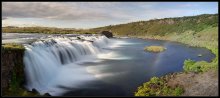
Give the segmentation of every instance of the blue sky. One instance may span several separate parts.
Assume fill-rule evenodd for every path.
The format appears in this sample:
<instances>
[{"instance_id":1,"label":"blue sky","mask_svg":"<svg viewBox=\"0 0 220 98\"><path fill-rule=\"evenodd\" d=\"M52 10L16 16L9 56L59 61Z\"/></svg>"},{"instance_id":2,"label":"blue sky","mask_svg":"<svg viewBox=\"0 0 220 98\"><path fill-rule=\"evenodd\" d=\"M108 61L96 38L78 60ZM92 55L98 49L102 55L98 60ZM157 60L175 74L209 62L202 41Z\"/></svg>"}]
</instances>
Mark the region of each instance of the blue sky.
<instances>
[{"instance_id":1,"label":"blue sky","mask_svg":"<svg viewBox=\"0 0 220 98\"><path fill-rule=\"evenodd\" d=\"M202 14L214 14L218 13L218 2L2 2L2 26L44 26L48 27L71 28L81 28L85 29L109 25L119 24L143 20L157 19L171 17L192 16Z\"/></svg>"}]
</instances>

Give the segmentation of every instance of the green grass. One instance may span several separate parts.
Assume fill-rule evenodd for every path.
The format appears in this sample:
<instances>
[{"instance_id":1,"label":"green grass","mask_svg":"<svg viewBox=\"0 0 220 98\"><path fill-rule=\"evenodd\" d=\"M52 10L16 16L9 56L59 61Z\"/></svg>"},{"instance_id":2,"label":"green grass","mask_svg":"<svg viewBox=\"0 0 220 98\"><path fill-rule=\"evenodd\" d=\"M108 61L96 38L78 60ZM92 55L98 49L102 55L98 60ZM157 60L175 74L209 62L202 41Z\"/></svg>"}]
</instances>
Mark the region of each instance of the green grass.
<instances>
[{"instance_id":1,"label":"green grass","mask_svg":"<svg viewBox=\"0 0 220 98\"><path fill-rule=\"evenodd\" d=\"M164 80L163 80L162 76L161 78L155 77L154 77L150 79L151 80L145 83L141 86L139 86L137 92L135 92L135 96L178 96L182 94L184 90L182 90L184 89L180 87L172 88L167 86L167 82Z\"/></svg>"},{"instance_id":2,"label":"green grass","mask_svg":"<svg viewBox=\"0 0 220 98\"><path fill-rule=\"evenodd\" d=\"M209 69L213 69L214 67L214 69L218 66L215 66L211 63L209 63L205 61L198 61L198 62L191 60L185 60L184 62L184 66L183 67L184 71L189 72L205 72L209 70Z\"/></svg>"},{"instance_id":3,"label":"green grass","mask_svg":"<svg viewBox=\"0 0 220 98\"><path fill-rule=\"evenodd\" d=\"M218 23L218 14L202 14L204 15L192 16L184 17L172 18L156 19L147 21L143 21L133 22L125 24L113 25L102 27L90 29L89 31L94 32L99 32L105 30L110 30L117 36L165 36L169 34L175 34L173 33L180 34L190 30L192 31L199 32L205 29L210 26L213 27L217 27Z\"/></svg>"},{"instance_id":4,"label":"green grass","mask_svg":"<svg viewBox=\"0 0 220 98\"><path fill-rule=\"evenodd\" d=\"M9 85L9 89L8 89L4 91L3 92L3 96L42 96L40 94L33 92L27 91L24 87L23 89L22 82L24 77L21 77L14 72L16 71L13 71L12 79Z\"/></svg>"},{"instance_id":5,"label":"green grass","mask_svg":"<svg viewBox=\"0 0 220 98\"><path fill-rule=\"evenodd\" d=\"M155 53L164 51L166 49L164 47L160 46L147 46L143 49L146 51L151 52L155 52Z\"/></svg>"},{"instance_id":6,"label":"green grass","mask_svg":"<svg viewBox=\"0 0 220 98\"><path fill-rule=\"evenodd\" d=\"M8 43L6 44L2 44L2 49L5 50L25 50L24 46L20 44L12 43Z\"/></svg>"},{"instance_id":7,"label":"green grass","mask_svg":"<svg viewBox=\"0 0 220 98\"><path fill-rule=\"evenodd\" d=\"M175 40L177 41L188 44L192 46L199 47L204 47L208 49L214 54L217 56L209 63L205 61L199 61L192 64L184 64L184 70L187 71L194 71L205 72L209 70L210 69L218 69L218 27L209 27L199 32L193 32L188 33L179 35L180 37ZM189 62L187 59L185 62ZM192 33L193 33L195 34L193 35ZM192 62L194 61L189 61Z\"/></svg>"}]
</instances>

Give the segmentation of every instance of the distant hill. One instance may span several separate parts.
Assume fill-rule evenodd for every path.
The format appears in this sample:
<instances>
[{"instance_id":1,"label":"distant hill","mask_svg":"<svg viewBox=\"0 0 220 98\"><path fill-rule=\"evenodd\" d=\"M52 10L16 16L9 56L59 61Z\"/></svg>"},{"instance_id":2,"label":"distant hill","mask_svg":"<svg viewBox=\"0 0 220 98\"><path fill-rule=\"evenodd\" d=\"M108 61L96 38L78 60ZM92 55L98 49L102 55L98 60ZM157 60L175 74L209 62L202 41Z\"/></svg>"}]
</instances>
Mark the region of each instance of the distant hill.
<instances>
[{"instance_id":1,"label":"distant hill","mask_svg":"<svg viewBox=\"0 0 220 98\"><path fill-rule=\"evenodd\" d=\"M79 29L69 28L63 28L47 27L20 27L8 26L6 27L2 27L2 32L5 33L37 33L52 34L77 34L86 33L88 34L91 33L86 30Z\"/></svg>"},{"instance_id":2,"label":"distant hill","mask_svg":"<svg viewBox=\"0 0 220 98\"><path fill-rule=\"evenodd\" d=\"M154 19L155 20L143 21L133 22L125 24L112 25L108 26L95 28L89 29L72 29L62 28L42 27L16 27L10 26L6 27L2 27L2 32L7 33L37 33L56 34L67 34L71 33L71 34L98 33L102 31L109 31L113 32L114 35L120 35L125 36L123 35L132 36L141 36L156 35L163 36L167 34L176 33L176 34L186 32L184 31L191 30L197 32L201 31L206 28L209 27L217 27L218 25L218 14L202 14L204 15L192 16L174 18Z\"/></svg>"},{"instance_id":3,"label":"distant hill","mask_svg":"<svg viewBox=\"0 0 220 98\"><path fill-rule=\"evenodd\" d=\"M125 24L113 25L103 27L95 28L88 30L91 32L99 32L105 30L110 30L116 35L120 35L139 36L156 35L163 36L169 33L182 33L188 30L191 30L197 32L201 31L206 28L211 26L212 27L217 27L218 25L218 14L202 14L204 15L192 16L183 17L173 18L155 19L156 20L142 21L134 22Z\"/></svg>"}]
</instances>

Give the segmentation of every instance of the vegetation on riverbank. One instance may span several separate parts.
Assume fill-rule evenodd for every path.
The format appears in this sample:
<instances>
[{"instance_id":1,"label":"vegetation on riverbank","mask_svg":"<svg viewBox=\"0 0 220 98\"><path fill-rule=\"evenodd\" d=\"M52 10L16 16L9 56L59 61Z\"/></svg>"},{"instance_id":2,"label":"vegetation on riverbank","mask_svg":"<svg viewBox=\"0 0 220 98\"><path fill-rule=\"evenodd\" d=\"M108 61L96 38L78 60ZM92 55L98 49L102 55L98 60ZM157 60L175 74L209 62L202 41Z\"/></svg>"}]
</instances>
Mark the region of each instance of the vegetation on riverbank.
<instances>
[{"instance_id":1,"label":"vegetation on riverbank","mask_svg":"<svg viewBox=\"0 0 220 98\"><path fill-rule=\"evenodd\" d=\"M138 87L138 90L133 94L136 96L217 96L218 94L218 72L215 70L211 70L209 71L204 73L186 72L171 73L167 75L160 77L155 77L151 78L151 80L143 84L142 86Z\"/></svg>"},{"instance_id":2,"label":"vegetation on riverbank","mask_svg":"<svg viewBox=\"0 0 220 98\"><path fill-rule=\"evenodd\" d=\"M176 33L177 35L185 32L190 30L192 31L199 32L207 28L208 27L217 27L218 23L218 14L202 14L204 15L192 16L183 17L171 18L158 19L154 19L147 21L143 21L133 22L125 24L113 25L102 27L90 29L91 32L99 32L105 30L110 30L115 33L114 34L114 35L121 36L165 36L169 34L173 34Z\"/></svg>"},{"instance_id":3,"label":"vegetation on riverbank","mask_svg":"<svg viewBox=\"0 0 220 98\"><path fill-rule=\"evenodd\" d=\"M178 36L177 35L173 35L175 36L168 38L174 41L182 42L183 43L193 46L200 47L204 47L212 51L212 53L216 55L216 57L210 63L205 61L200 61L196 62L191 60L186 60L184 63L184 70L187 72L191 71L192 72L205 72L209 70L209 69L213 69L217 70L218 68L218 27L207 27L207 28L199 32L191 31L192 32L187 32Z\"/></svg>"},{"instance_id":4,"label":"vegetation on riverbank","mask_svg":"<svg viewBox=\"0 0 220 98\"><path fill-rule=\"evenodd\" d=\"M131 22L133 23L114 25L108 26L91 29L90 30L90 31L97 32L104 30L108 30L114 32L115 35L120 37L121 36L125 36L138 38L149 39L153 39L166 40L175 41L187 44L191 46L200 47L204 47L212 51L216 56L212 61L211 63L205 61L201 61L193 63L187 63L187 59L186 61L184 69L188 72L190 71L197 72L197 71L204 72L212 68L217 69L218 61L218 14L203 14L203 15L172 18L156 19L147 21Z\"/></svg>"},{"instance_id":5,"label":"vegetation on riverbank","mask_svg":"<svg viewBox=\"0 0 220 98\"><path fill-rule=\"evenodd\" d=\"M165 78L161 77L162 78L154 77L150 79L151 80L147 82L142 85L143 86L138 87L138 89L136 93L135 91L135 96L178 96L182 94L183 92L183 88L179 87L172 88L167 85L167 80L166 82Z\"/></svg>"},{"instance_id":6,"label":"vegetation on riverbank","mask_svg":"<svg viewBox=\"0 0 220 98\"><path fill-rule=\"evenodd\" d=\"M22 46L24 45L13 43L9 43L5 44L2 44L2 46L3 50L7 51L8 49L8 51L11 50L19 50L24 51L26 49Z\"/></svg>"},{"instance_id":7,"label":"vegetation on riverbank","mask_svg":"<svg viewBox=\"0 0 220 98\"><path fill-rule=\"evenodd\" d=\"M206 72L210 70L218 70L218 27L207 27L207 28L199 32L191 31L185 32L181 34L177 35L173 35L161 36L156 39L159 39L168 40L181 42L187 44L191 46L202 47L204 47L212 51L216 56L210 63L205 61L196 61L198 62L191 60L185 60L183 68L185 72L191 72L202 73ZM150 87L145 86L144 88L139 88L137 92L144 90ZM162 88L161 91L163 90ZM183 88L184 90L184 87Z\"/></svg>"},{"instance_id":8,"label":"vegetation on riverbank","mask_svg":"<svg viewBox=\"0 0 220 98\"><path fill-rule=\"evenodd\" d=\"M158 39L169 40L181 42L187 44L191 46L202 47L204 47L212 51L216 56L210 63L205 61L198 61L186 60L183 67L185 72L198 72L196 73L202 72L206 72L210 70L218 70L218 27L207 27L207 28L199 32L192 31L188 31L178 35L170 35L172 34L165 36L161 36L156 39ZM138 91L140 90L139 88Z\"/></svg>"},{"instance_id":9,"label":"vegetation on riverbank","mask_svg":"<svg viewBox=\"0 0 220 98\"><path fill-rule=\"evenodd\" d=\"M143 49L146 51L151 52L155 52L156 53L164 51L166 48L165 48L161 46L147 46Z\"/></svg>"}]
</instances>

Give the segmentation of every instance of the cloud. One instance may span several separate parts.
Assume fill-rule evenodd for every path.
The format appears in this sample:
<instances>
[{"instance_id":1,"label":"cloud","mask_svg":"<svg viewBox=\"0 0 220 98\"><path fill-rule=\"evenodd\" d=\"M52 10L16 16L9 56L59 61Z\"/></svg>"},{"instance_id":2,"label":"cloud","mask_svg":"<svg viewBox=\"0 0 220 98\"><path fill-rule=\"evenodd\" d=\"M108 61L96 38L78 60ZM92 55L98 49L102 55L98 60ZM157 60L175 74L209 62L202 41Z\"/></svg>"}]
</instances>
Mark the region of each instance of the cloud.
<instances>
[{"instance_id":1,"label":"cloud","mask_svg":"<svg viewBox=\"0 0 220 98\"><path fill-rule=\"evenodd\" d=\"M135 13L138 11L134 9L137 7L144 9L142 8L147 8L151 7L154 3L150 3L144 4L140 2L3 2L2 5L2 15L3 17L24 18L43 18L50 19L71 20L99 20L115 20L113 19L120 20L118 19L126 20L130 19L132 17L131 13Z\"/></svg>"},{"instance_id":2,"label":"cloud","mask_svg":"<svg viewBox=\"0 0 220 98\"><path fill-rule=\"evenodd\" d=\"M105 12L105 9L99 9L102 8L110 8L116 5L118 3L105 3L101 2L89 3L75 3L69 2L71 3L65 2L62 3L54 2L12 2L3 2L2 12L2 16L5 17L24 18L45 18L52 19L71 20L95 20L99 19L100 20L117 18L117 17L111 14Z\"/></svg>"},{"instance_id":3,"label":"cloud","mask_svg":"<svg viewBox=\"0 0 220 98\"><path fill-rule=\"evenodd\" d=\"M65 26L77 26L86 27L84 26L90 27L101 26L113 24L125 23L142 20L147 20L157 18L176 17L183 16L187 16L191 15L209 13L213 13L218 11L218 4L214 2L215 3L193 2L195 3L189 2L133 2L2 2L2 20L14 19L14 20L18 19L20 23L17 24L26 23L31 23L33 20L37 24L42 25ZM8 25L13 24L13 22L8 22L7 21Z\"/></svg>"}]
</instances>

